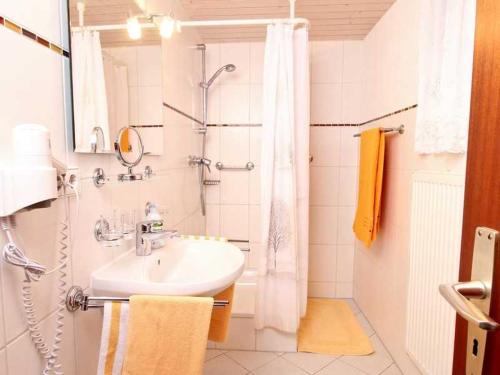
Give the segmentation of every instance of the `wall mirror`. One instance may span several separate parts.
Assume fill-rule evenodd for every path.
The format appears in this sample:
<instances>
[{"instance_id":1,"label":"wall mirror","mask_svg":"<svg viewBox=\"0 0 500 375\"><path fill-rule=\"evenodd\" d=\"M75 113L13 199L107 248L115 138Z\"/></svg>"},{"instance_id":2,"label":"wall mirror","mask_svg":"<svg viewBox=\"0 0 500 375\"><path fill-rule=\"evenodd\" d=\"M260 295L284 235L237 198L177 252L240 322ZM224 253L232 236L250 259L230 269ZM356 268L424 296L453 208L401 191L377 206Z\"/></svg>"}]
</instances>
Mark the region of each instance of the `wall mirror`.
<instances>
[{"instance_id":1,"label":"wall mirror","mask_svg":"<svg viewBox=\"0 0 500 375\"><path fill-rule=\"evenodd\" d=\"M73 135L74 152L83 153L114 153L113 142L122 128L131 127L137 130L143 142L145 154L156 155L163 155L162 56L161 41L158 33L149 33L146 29L139 39L132 39L125 27L119 30L107 30L108 25L126 25L130 16L139 16L144 13L134 0L68 0L69 24L73 120L68 133Z\"/></svg>"}]
</instances>

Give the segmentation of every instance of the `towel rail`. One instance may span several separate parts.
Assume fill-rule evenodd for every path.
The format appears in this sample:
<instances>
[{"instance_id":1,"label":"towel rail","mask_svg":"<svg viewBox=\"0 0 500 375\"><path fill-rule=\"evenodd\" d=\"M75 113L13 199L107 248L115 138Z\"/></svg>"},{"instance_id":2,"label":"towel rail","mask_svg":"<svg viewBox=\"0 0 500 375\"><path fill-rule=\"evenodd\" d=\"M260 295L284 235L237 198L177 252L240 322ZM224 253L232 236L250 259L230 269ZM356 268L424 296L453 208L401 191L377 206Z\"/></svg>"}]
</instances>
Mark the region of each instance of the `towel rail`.
<instances>
[{"instance_id":1,"label":"towel rail","mask_svg":"<svg viewBox=\"0 0 500 375\"><path fill-rule=\"evenodd\" d=\"M385 133L389 133L396 132L400 134L404 134L405 128L405 126L403 125L398 126L400 127L386 128L381 128L381 130ZM362 133L358 133L353 135L355 137L360 137Z\"/></svg>"},{"instance_id":2,"label":"towel rail","mask_svg":"<svg viewBox=\"0 0 500 375\"><path fill-rule=\"evenodd\" d=\"M244 167L240 167L226 166L221 162L217 162L216 164L216 168L219 170L245 170L249 171L253 170L255 166L253 162L248 162Z\"/></svg>"},{"instance_id":3,"label":"towel rail","mask_svg":"<svg viewBox=\"0 0 500 375\"><path fill-rule=\"evenodd\" d=\"M82 288L78 286L72 286L69 290L66 297L66 307L68 311L73 312L77 310L87 311L90 308L102 308L105 302L129 302L129 298L125 297L100 297L90 296L84 293ZM230 301L224 300L214 300L214 307L222 307L228 305Z\"/></svg>"}]
</instances>

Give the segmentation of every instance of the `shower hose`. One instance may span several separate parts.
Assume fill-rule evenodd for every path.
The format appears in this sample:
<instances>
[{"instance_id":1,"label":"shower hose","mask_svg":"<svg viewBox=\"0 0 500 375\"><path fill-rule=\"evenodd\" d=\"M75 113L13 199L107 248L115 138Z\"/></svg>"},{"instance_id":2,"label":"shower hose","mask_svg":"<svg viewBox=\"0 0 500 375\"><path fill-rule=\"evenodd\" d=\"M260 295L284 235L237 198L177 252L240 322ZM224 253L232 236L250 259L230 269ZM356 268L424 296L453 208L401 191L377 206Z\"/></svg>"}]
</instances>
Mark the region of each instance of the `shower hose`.
<instances>
[{"instance_id":1,"label":"shower hose","mask_svg":"<svg viewBox=\"0 0 500 375\"><path fill-rule=\"evenodd\" d=\"M22 285L22 300L30 337L37 351L45 361L45 364L42 375L63 375L62 365L58 358L63 338L64 318L66 306L66 270L69 257L67 253L69 225L69 207L66 194L64 199L64 213L58 234L59 239L58 264L54 269L47 271L46 267L35 261L28 258L21 248L16 243L13 234L13 229L16 225L13 216L0 218L1 229L5 232L8 241L3 249L3 258L7 263L24 268L25 278ZM33 299L32 288L33 282L38 282L42 277L58 272L58 301L55 313L55 327L53 343L49 346L41 331L36 309ZM77 203L76 216L78 220L79 202L78 191L73 184L65 184L75 192ZM74 236L72 236L70 244L74 244Z\"/></svg>"}]
</instances>

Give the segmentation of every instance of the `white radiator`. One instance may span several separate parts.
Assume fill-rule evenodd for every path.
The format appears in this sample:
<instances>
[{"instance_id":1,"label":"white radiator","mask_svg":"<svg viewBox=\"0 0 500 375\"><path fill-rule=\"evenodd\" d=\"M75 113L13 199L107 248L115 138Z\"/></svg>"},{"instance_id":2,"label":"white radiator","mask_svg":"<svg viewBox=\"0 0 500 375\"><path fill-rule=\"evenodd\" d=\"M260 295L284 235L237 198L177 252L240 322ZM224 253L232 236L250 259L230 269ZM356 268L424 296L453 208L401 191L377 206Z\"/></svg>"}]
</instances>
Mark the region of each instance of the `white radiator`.
<instances>
[{"instance_id":1,"label":"white radiator","mask_svg":"<svg viewBox=\"0 0 500 375\"><path fill-rule=\"evenodd\" d=\"M464 195L464 176L417 172L413 175L411 217L409 290L408 298L407 351L422 372L431 375L451 375L452 369L455 323L455 312L440 295L438 289L439 284L458 281Z\"/></svg>"}]
</instances>

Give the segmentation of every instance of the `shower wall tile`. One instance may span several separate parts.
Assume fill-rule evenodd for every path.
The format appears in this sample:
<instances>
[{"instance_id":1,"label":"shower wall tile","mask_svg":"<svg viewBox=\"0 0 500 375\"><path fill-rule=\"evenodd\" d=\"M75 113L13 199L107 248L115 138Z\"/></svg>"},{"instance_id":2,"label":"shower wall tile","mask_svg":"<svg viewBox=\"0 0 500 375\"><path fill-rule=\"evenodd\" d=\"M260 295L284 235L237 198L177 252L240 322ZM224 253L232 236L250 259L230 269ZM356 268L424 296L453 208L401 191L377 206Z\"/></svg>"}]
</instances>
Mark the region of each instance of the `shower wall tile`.
<instances>
[{"instance_id":1,"label":"shower wall tile","mask_svg":"<svg viewBox=\"0 0 500 375\"><path fill-rule=\"evenodd\" d=\"M221 66L228 64L234 64L236 67L236 71L220 76L222 84L244 84L248 85L250 82L250 43L224 43L220 45Z\"/></svg>"},{"instance_id":2,"label":"shower wall tile","mask_svg":"<svg viewBox=\"0 0 500 375\"><path fill-rule=\"evenodd\" d=\"M250 92L249 85L239 84L226 84L221 86L221 99L220 122L227 124L248 124L250 120ZM227 74L233 74L232 72Z\"/></svg>"},{"instance_id":3,"label":"shower wall tile","mask_svg":"<svg viewBox=\"0 0 500 375\"><path fill-rule=\"evenodd\" d=\"M249 205L249 241L252 242L257 243L261 242L261 205Z\"/></svg>"},{"instance_id":4,"label":"shower wall tile","mask_svg":"<svg viewBox=\"0 0 500 375\"><path fill-rule=\"evenodd\" d=\"M357 187L357 183L358 169L355 167L339 167L339 191L338 202L343 206L356 206Z\"/></svg>"},{"instance_id":5,"label":"shower wall tile","mask_svg":"<svg viewBox=\"0 0 500 375\"><path fill-rule=\"evenodd\" d=\"M336 298L336 284L332 282L311 282L311 280L308 284L308 297L325 298Z\"/></svg>"},{"instance_id":6,"label":"shower wall tile","mask_svg":"<svg viewBox=\"0 0 500 375\"><path fill-rule=\"evenodd\" d=\"M249 144L250 150L250 161L252 161L258 167L261 163L261 142L262 128L260 127L251 127L250 130L250 140Z\"/></svg>"},{"instance_id":7,"label":"shower wall tile","mask_svg":"<svg viewBox=\"0 0 500 375\"><path fill-rule=\"evenodd\" d=\"M260 166L256 166L253 170L249 172L249 203L252 204L260 204L261 192L261 185ZM251 157L250 160L254 160Z\"/></svg>"},{"instance_id":8,"label":"shower wall tile","mask_svg":"<svg viewBox=\"0 0 500 375\"><path fill-rule=\"evenodd\" d=\"M250 43L250 83L255 84L261 84L263 81L263 76L264 58L265 50L264 43L260 42Z\"/></svg>"},{"instance_id":9,"label":"shower wall tile","mask_svg":"<svg viewBox=\"0 0 500 375\"><path fill-rule=\"evenodd\" d=\"M309 232L310 238L310 244L337 244L337 224L339 220L339 207L321 206L310 206L310 228Z\"/></svg>"},{"instance_id":10,"label":"shower wall tile","mask_svg":"<svg viewBox=\"0 0 500 375\"><path fill-rule=\"evenodd\" d=\"M221 236L220 223L220 218L221 206L217 204L206 204L206 215L205 219L206 223L206 235L213 236Z\"/></svg>"},{"instance_id":11,"label":"shower wall tile","mask_svg":"<svg viewBox=\"0 0 500 375\"><path fill-rule=\"evenodd\" d=\"M248 205L221 205L220 226L221 235L229 239L242 240L247 240L249 236L249 209Z\"/></svg>"},{"instance_id":12,"label":"shower wall tile","mask_svg":"<svg viewBox=\"0 0 500 375\"><path fill-rule=\"evenodd\" d=\"M220 161L227 166L236 166L245 165L249 160L249 127L222 127L220 130L220 144L221 150ZM228 173L233 174L239 171L224 171L224 173ZM244 174L249 172L240 172Z\"/></svg>"},{"instance_id":13,"label":"shower wall tile","mask_svg":"<svg viewBox=\"0 0 500 375\"><path fill-rule=\"evenodd\" d=\"M161 86L162 78L162 52L160 46L142 46L137 48L137 65L138 85L143 86Z\"/></svg>"},{"instance_id":14,"label":"shower wall tile","mask_svg":"<svg viewBox=\"0 0 500 375\"><path fill-rule=\"evenodd\" d=\"M353 278L354 256L354 245L338 245L337 249L336 278L338 282L343 283L352 283Z\"/></svg>"},{"instance_id":15,"label":"shower wall tile","mask_svg":"<svg viewBox=\"0 0 500 375\"><path fill-rule=\"evenodd\" d=\"M261 84L251 84L250 87L250 124L262 124L262 113L263 97L262 93L263 87Z\"/></svg>"},{"instance_id":16,"label":"shower wall tile","mask_svg":"<svg viewBox=\"0 0 500 375\"><path fill-rule=\"evenodd\" d=\"M222 179L220 184L221 198L221 204L230 204L247 205L249 202L249 196L248 192L249 186L249 172L243 171L234 172L228 171L221 171Z\"/></svg>"},{"instance_id":17,"label":"shower wall tile","mask_svg":"<svg viewBox=\"0 0 500 375\"><path fill-rule=\"evenodd\" d=\"M138 125L151 125L162 124L163 118L162 95L162 89L160 85L156 86L138 86Z\"/></svg>"}]
</instances>

